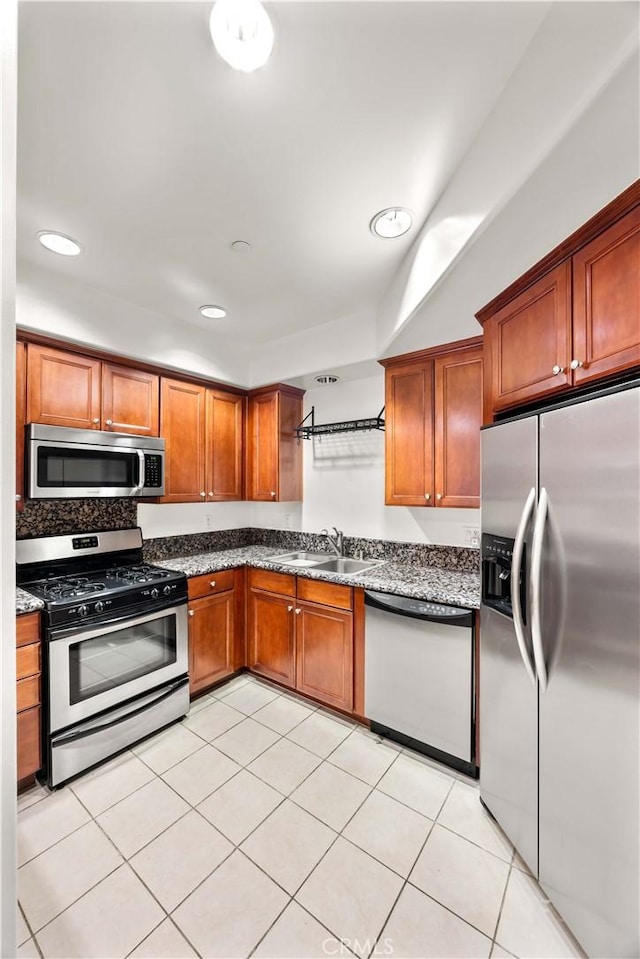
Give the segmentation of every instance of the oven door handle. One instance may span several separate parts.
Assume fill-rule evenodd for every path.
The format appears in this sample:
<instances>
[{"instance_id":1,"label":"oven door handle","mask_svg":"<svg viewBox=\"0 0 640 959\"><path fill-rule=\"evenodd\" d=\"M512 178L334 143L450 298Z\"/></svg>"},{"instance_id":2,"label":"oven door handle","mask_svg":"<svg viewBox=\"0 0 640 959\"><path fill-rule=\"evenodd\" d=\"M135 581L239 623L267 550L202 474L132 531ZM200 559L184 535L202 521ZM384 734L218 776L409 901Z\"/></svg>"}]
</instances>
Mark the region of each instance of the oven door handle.
<instances>
[{"instance_id":1,"label":"oven door handle","mask_svg":"<svg viewBox=\"0 0 640 959\"><path fill-rule=\"evenodd\" d=\"M132 618L130 614L121 614L108 620L104 620L90 629L84 629L79 625L51 631L49 639L53 642L64 640L73 640L74 643L83 641L112 633L124 628L135 626L161 618L167 614L175 611L176 615L181 615L186 619L187 604L184 599L176 605L175 601L168 600L167 605L160 608L156 608L146 614Z\"/></svg>"},{"instance_id":2,"label":"oven door handle","mask_svg":"<svg viewBox=\"0 0 640 959\"><path fill-rule=\"evenodd\" d=\"M188 683L188 677L183 677L155 698L147 699L144 704L122 714L110 721L99 725L88 725L83 729L61 736L55 736L54 746L68 744L114 727L147 711L150 707L155 706L174 694L176 690Z\"/></svg>"}]
</instances>

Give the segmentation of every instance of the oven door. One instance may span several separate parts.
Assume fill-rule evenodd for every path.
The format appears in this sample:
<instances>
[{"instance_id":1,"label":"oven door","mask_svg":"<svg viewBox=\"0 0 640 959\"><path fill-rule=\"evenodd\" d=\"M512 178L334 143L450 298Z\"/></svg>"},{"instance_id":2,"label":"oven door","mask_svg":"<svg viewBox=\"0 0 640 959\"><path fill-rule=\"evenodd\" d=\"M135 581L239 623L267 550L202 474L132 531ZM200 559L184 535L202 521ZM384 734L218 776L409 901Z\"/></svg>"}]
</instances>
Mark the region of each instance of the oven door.
<instances>
[{"instance_id":1,"label":"oven door","mask_svg":"<svg viewBox=\"0 0 640 959\"><path fill-rule=\"evenodd\" d=\"M106 624L54 631L49 634L48 651L49 675L49 732L57 731L121 704L127 700L187 674L188 670L188 645L187 604L134 617L130 617Z\"/></svg>"}]
</instances>

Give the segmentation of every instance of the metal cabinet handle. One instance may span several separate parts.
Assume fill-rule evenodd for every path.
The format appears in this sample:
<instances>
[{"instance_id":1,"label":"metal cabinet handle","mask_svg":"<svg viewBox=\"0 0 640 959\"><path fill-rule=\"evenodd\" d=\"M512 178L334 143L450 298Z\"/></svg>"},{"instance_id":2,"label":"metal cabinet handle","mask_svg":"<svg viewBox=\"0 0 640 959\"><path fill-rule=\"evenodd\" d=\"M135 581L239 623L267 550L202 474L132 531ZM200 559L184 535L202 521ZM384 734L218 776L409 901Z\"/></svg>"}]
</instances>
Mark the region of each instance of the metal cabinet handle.
<instances>
[{"instance_id":1,"label":"metal cabinet handle","mask_svg":"<svg viewBox=\"0 0 640 959\"><path fill-rule=\"evenodd\" d=\"M436 498L438 501L442 499L442 494L440 493L439 492L436 496Z\"/></svg>"},{"instance_id":2,"label":"metal cabinet handle","mask_svg":"<svg viewBox=\"0 0 640 959\"><path fill-rule=\"evenodd\" d=\"M294 608L293 605L288 605L287 607L287 611L289 612L293 611Z\"/></svg>"},{"instance_id":3,"label":"metal cabinet handle","mask_svg":"<svg viewBox=\"0 0 640 959\"><path fill-rule=\"evenodd\" d=\"M540 492L538 509L534 526L531 555L531 631L536 669L542 692L547 690L548 678L542 641L541 616L541 582L542 550L549 502L547 490L543 487Z\"/></svg>"},{"instance_id":4,"label":"metal cabinet handle","mask_svg":"<svg viewBox=\"0 0 640 959\"><path fill-rule=\"evenodd\" d=\"M18 502L21 501L22 498L20 494L16 494L15 496L15 500Z\"/></svg>"},{"instance_id":5,"label":"metal cabinet handle","mask_svg":"<svg viewBox=\"0 0 640 959\"><path fill-rule=\"evenodd\" d=\"M563 373L565 368L557 364L553 366L552 371L553 375L557 375Z\"/></svg>"},{"instance_id":6,"label":"metal cabinet handle","mask_svg":"<svg viewBox=\"0 0 640 959\"><path fill-rule=\"evenodd\" d=\"M113 424L113 423L112 419L107 419L106 421L106 425L108 426L112 426Z\"/></svg>"},{"instance_id":7,"label":"metal cabinet handle","mask_svg":"<svg viewBox=\"0 0 640 959\"><path fill-rule=\"evenodd\" d=\"M298 615L301 613L301 608L296 608L295 610L295 614Z\"/></svg>"},{"instance_id":8,"label":"metal cabinet handle","mask_svg":"<svg viewBox=\"0 0 640 959\"><path fill-rule=\"evenodd\" d=\"M425 493L424 496L425 500L428 501L430 500L431 496L431 494L429 493Z\"/></svg>"},{"instance_id":9,"label":"metal cabinet handle","mask_svg":"<svg viewBox=\"0 0 640 959\"><path fill-rule=\"evenodd\" d=\"M272 498L275 498L276 496L276 492L272 490L270 494Z\"/></svg>"},{"instance_id":10,"label":"metal cabinet handle","mask_svg":"<svg viewBox=\"0 0 640 959\"><path fill-rule=\"evenodd\" d=\"M209 496L212 497L214 496L214 492L213 491L209 491Z\"/></svg>"},{"instance_id":11,"label":"metal cabinet handle","mask_svg":"<svg viewBox=\"0 0 640 959\"><path fill-rule=\"evenodd\" d=\"M100 421L98 417L96 417L91 421L95 424L99 424Z\"/></svg>"},{"instance_id":12,"label":"metal cabinet handle","mask_svg":"<svg viewBox=\"0 0 640 959\"><path fill-rule=\"evenodd\" d=\"M521 514L516 534L513 550L511 580L513 620L519 651L527 673L533 685L537 684L534 670L527 647L524 630L524 624L520 600L520 582L524 540L527 526L534 507L536 495L535 487L532 487L529 493Z\"/></svg>"},{"instance_id":13,"label":"metal cabinet handle","mask_svg":"<svg viewBox=\"0 0 640 959\"><path fill-rule=\"evenodd\" d=\"M570 366L572 370L575 370L584 366L582 361L577 359L573 359L571 362Z\"/></svg>"},{"instance_id":14,"label":"metal cabinet handle","mask_svg":"<svg viewBox=\"0 0 640 959\"><path fill-rule=\"evenodd\" d=\"M194 612L193 610L189 610L188 613L189 617L193 617L194 616Z\"/></svg>"},{"instance_id":15,"label":"metal cabinet handle","mask_svg":"<svg viewBox=\"0 0 640 959\"><path fill-rule=\"evenodd\" d=\"M213 589L216 585L216 581L214 580L212 581L210 581L210 585Z\"/></svg>"},{"instance_id":16,"label":"metal cabinet handle","mask_svg":"<svg viewBox=\"0 0 640 959\"><path fill-rule=\"evenodd\" d=\"M205 491L201 491L200 494L201 497L205 499L206 493Z\"/></svg>"}]
</instances>

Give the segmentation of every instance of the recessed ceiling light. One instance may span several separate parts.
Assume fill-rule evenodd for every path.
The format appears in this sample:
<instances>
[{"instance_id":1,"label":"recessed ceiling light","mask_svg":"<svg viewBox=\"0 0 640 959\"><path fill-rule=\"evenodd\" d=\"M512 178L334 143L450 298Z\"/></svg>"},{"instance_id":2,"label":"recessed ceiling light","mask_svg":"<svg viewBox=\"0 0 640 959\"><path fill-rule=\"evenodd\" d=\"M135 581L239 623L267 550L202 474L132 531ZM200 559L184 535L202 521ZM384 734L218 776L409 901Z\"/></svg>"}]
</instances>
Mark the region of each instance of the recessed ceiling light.
<instances>
[{"instance_id":1,"label":"recessed ceiling light","mask_svg":"<svg viewBox=\"0 0 640 959\"><path fill-rule=\"evenodd\" d=\"M231 247L235 252L246 253L251 252L251 245L249 242L242 240L237 240L232 242Z\"/></svg>"},{"instance_id":2,"label":"recessed ceiling light","mask_svg":"<svg viewBox=\"0 0 640 959\"><path fill-rule=\"evenodd\" d=\"M200 313L205 317L215 319L222 318L227 315L226 309L215 305L205 305L200 307Z\"/></svg>"},{"instance_id":3,"label":"recessed ceiling light","mask_svg":"<svg viewBox=\"0 0 640 959\"><path fill-rule=\"evenodd\" d=\"M382 238L395 238L403 235L408 232L412 225L413 221L413 215L408 209L396 207L383 210L377 213L373 218L370 224L370 229L373 234Z\"/></svg>"},{"instance_id":4,"label":"recessed ceiling light","mask_svg":"<svg viewBox=\"0 0 640 959\"><path fill-rule=\"evenodd\" d=\"M325 385L332 384L338 381L339 377L333 374L323 374L315 377L315 381L320 384Z\"/></svg>"},{"instance_id":5,"label":"recessed ceiling light","mask_svg":"<svg viewBox=\"0 0 640 959\"><path fill-rule=\"evenodd\" d=\"M43 246L47 249L58 254L69 256L77 256L82 250L82 246L76 241L70 237L61 233L49 231L39 231L36 235Z\"/></svg>"},{"instance_id":6,"label":"recessed ceiling light","mask_svg":"<svg viewBox=\"0 0 640 959\"><path fill-rule=\"evenodd\" d=\"M245 72L252 72L265 64L269 57L273 48L274 34L270 19L259 0L216 0L210 15L209 26L212 39L218 53L232 68Z\"/></svg>"}]
</instances>

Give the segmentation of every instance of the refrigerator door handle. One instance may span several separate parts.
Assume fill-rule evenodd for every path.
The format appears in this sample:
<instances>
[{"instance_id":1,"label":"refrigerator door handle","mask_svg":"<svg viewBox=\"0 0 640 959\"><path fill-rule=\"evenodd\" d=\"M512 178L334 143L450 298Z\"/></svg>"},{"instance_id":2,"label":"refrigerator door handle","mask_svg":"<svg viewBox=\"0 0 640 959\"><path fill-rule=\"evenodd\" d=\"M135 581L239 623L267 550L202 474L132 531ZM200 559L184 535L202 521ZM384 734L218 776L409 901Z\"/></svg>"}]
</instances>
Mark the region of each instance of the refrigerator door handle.
<instances>
[{"instance_id":1,"label":"refrigerator door handle","mask_svg":"<svg viewBox=\"0 0 640 959\"><path fill-rule=\"evenodd\" d=\"M548 684L548 678L542 642L541 621L541 581L542 551L549 501L547 490L543 487L540 493L538 509L534 527L531 556L531 630L535 663L539 681L542 691L545 692Z\"/></svg>"},{"instance_id":2,"label":"refrigerator door handle","mask_svg":"<svg viewBox=\"0 0 640 959\"><path fill-rule=\"evenodd\" d=\"M527 525L529 521L534 507L536 496L535 487L532 487L529 493L521 514L515 538L512 560L512 573L511 577L513 621L520 654L528 676L535 687L536 681L535 673L526 643L520 598L520 579L524 541Z\"/></svg>"}]
</instances>

